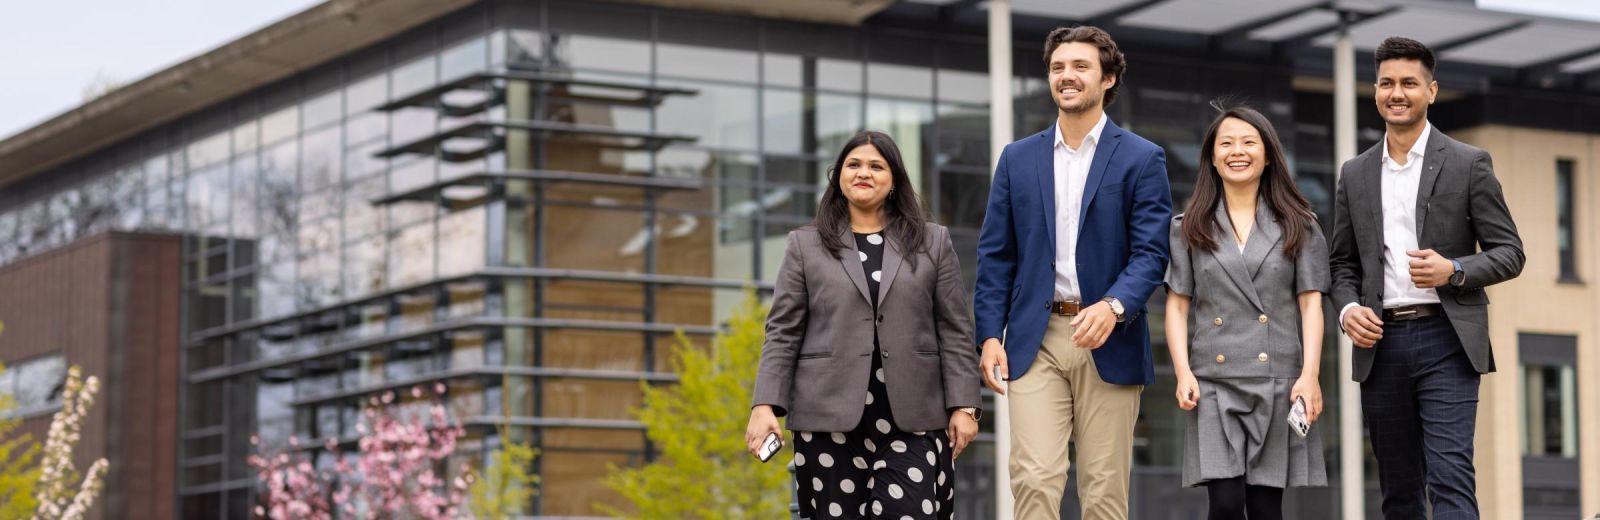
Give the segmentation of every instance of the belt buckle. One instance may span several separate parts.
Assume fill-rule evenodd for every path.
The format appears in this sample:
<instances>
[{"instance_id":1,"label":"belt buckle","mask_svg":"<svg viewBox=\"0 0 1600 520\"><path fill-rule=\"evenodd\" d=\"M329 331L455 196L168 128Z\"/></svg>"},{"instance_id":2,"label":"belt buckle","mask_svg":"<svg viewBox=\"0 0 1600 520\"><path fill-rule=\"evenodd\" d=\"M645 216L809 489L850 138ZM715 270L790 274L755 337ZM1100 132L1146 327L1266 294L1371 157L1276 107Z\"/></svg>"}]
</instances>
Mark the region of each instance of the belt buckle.
<instances>
[{"instance_id":1,"label":"belt buckle","mask_svg":"<svg viewBox=\"0 0 1600 520\"><path fill-rule=\"evenodd\" d=\"M1419 312L1416 306L1406 307L1406 310L1397 310L1392 313L1395 320L1402 321L1407 321L1413 319Z\"/></svg>"}]
</instances>

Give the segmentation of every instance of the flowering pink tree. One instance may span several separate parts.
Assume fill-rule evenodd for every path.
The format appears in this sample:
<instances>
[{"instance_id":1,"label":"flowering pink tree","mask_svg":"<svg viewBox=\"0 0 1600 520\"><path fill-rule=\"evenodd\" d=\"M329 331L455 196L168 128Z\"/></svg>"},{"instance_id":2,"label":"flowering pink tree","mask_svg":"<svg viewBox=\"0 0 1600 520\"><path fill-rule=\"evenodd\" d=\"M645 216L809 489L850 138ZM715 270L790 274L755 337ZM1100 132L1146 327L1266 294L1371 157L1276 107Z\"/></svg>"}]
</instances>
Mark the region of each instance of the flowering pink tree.
<instances>
[{"instance_id":1,"label":"flowering pink tree","mask_svg":"<svg viewBox=\"0 0 1600 520\"><path fill-rule=\"evenodd\" d=\"M265 487L264 504L256 507L256 515L274 519L388 518L405 517L447 519L466 517L465 496L473 478L465 464L453 480L440 472L454 452L458 440L466 431L447 416L442 400L436 399L424 409L401 410L392 392L371 398L363 412L364 422L357 425L359 454L354 465L339 455L334 439L328 439L326 448L337 460L328 471L317 472L308 455L298 451L299 439L290 437L291 452L253 455L248 461ZM412 396L419 399L426 394L421 386L411 389ZM434 395L443 396L445 385L435 384ZM259 438L253 437L251 442L259 444Z\"/></svg>"}]
</instances>

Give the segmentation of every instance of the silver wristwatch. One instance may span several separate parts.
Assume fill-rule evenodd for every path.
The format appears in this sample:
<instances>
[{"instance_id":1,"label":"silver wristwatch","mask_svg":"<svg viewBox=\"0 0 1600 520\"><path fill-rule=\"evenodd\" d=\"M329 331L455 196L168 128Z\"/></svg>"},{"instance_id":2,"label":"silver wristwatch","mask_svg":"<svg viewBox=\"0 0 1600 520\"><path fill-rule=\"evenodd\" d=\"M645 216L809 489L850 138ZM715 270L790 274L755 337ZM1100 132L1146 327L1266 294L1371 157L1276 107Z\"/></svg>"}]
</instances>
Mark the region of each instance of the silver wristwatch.
<instances>
[{"instance_id":1,"label":"silver wristwatch","mask_svg":"<svg viewBox=\"0 0 1600 520\"><path fill-rule=\"evenodd\" d=\"M1114 297L1108 296L1101 299L1102 302L1107 302L1114 314L1118 323L1124 322L1124 307L1120 301Z\"/></svg>"}]
</instances>

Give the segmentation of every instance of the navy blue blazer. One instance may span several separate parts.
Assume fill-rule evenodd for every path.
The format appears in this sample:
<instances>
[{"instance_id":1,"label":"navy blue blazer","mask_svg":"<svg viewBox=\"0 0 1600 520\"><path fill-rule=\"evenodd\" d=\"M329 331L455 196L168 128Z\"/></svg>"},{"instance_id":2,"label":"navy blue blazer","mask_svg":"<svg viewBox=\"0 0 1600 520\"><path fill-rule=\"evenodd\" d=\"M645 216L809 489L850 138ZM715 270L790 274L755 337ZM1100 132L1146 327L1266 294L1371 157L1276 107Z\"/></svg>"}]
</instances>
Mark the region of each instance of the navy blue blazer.
<instances>
[{"instance_id":1,"label":"navy blue blazer","mask_svg":"<svg viewBox=\"0 0 1600 520\"><path fill-rule=\"evenodd\" d=\"M1098 142L1084 190L1077 240L1077 275L1084 302L1093 303L1109 295L1117 298L1125 307L1125 319L1093 355L1101 379L1112 384L1152 384L1154 375L1145 305L1153 290L1162 285L1169 258L1169 223L1173 212L1163 148L1108 121ZM1010 379L1022 378L1037 356L1054 298L1056 214L1052 127L1006 146L997 164L978 245L978 264L974 310L978 345L988 338L1002 338L1007 354Z\"/></svg>"}]
</instances>

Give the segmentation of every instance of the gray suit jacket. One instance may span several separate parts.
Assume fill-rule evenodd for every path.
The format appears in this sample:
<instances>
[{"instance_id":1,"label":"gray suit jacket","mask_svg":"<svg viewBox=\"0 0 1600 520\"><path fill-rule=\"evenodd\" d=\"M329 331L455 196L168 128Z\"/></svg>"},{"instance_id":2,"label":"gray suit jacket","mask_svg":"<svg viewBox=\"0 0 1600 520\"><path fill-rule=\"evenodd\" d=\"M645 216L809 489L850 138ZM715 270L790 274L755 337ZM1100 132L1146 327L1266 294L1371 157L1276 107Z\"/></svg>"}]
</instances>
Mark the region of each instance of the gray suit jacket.
<instances>
[{"instance_id":1,"label":"gray suit jacket","mask_svg":"<svg viewBox=\"0 0 1600 520\"><path fill-rule=\"evenodd\" d=\"M823 246L814 226L791 231L775 286L752 404L773 406L777 416L787 415L790 430L843 432L852 430L860 421L868 390L874 333L880 342L886 384L894 423L902 431L928 431L946 428L950 408L980 406L978 359L972 346L972 330L960 265L945 227L930 223L926 229L927 251L915 252L913 262L891 237L886 242L879 292L879 308L875 316L869 298L867 281L848 229L843 241L852 249L837 257Z\"/></svg>"},{"instance_id":2,"label":"gray suit jacket","mask_svg":"<svg viewBox=\"0 0 1600 520\"><path fill-rule=\"evenodd\" d=\"M1170 238L1171 260L1165 284L1175 293L1190 296L1194 321L1189 351L1191 370L1199 378L1299 378L1302 366L1301 317L1297 295L1307 291L1328 291L1327 245L1319 225L1309 226L1296 259L1284 254L1284 231L1265 201L1258 202L1255 221L1243 252L1238 251L1225 204L1218 204L1213 216L1222 232L1217 236L1218 246L1214 251L1191 251L1183 237L1181 215L1173 219ZM1188 218L1206 218L1200 214Z\"/></svg>"},{"instance_id":3,"label":"gray suit jacket","mask_svg":"<svg viewBox=\"0 0 1600 520\"><path fill-rule=\"evenodd\" d=\"M1453 140L1436 127L1431 131L1424 155L1416 206L1416 227L1419 246L1460 262L1467 279L1462 287L1445 286L1437 288L1441 304L1475 369L1482 374L1496 371L1487 330L1487 296L1483 288L1520 275L1525 259L1522 245L1487 151ZM1331 244L1332 299L1336 311L1353 301L1382 314L1383 282L1382 149L1381 142L1344 164L1337 188ZM1354 348L1354 380L1365 381L1373 363L1374 349Z\"/></svg>"}]
</instances>

